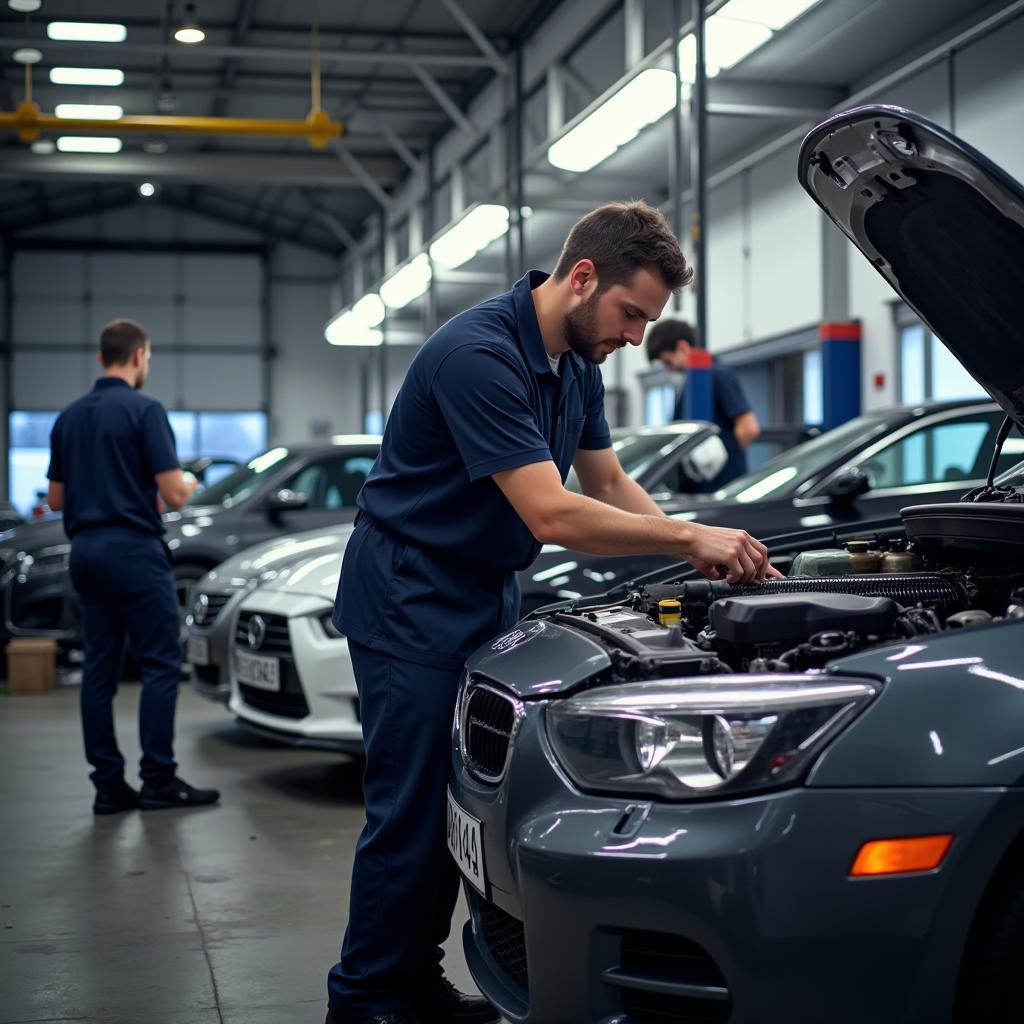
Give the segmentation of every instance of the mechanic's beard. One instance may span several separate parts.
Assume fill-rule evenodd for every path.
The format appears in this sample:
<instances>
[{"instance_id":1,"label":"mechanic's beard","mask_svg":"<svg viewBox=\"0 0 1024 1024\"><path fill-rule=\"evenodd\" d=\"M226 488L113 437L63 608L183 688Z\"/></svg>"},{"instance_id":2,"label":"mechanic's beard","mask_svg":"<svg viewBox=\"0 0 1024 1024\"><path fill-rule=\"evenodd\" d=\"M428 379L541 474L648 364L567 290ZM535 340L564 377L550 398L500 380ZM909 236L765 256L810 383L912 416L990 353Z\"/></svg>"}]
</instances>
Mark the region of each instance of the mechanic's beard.
<instances>
[{"instance_id":1,"label":"mechanic's beard","mask_svg":"<svg viewBox=\"0 0 1024 1024\"><path fill-rule=\"evenodd\" d=\"M135 380L134 385L134 390L142 390L145 383L147 374L141 370Z\"/></svg>"},{"instance_id":2,"label":"mechanic's beard","mask_svg":"<svg viewBox=\"0 0 1024 1024\"><path fill-rule=\"evenodd\" d=\"M603 346L611 344L621 348L625 343L619 338L601 339L597 337L597 293L578 307L565 315L563 326L565 338L571 350L589 362L597 364L603 363L609 353L600 350Z\"/></svg>"}]
</instances>

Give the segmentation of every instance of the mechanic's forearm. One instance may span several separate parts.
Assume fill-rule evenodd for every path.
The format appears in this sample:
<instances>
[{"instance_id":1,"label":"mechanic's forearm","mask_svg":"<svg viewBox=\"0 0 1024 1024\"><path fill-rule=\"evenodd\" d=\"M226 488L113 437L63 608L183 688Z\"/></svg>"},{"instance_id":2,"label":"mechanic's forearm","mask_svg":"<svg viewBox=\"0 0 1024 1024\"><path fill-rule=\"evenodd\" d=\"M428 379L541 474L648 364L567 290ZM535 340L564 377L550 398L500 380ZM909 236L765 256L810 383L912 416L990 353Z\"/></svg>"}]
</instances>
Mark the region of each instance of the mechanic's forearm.
<instances>
[{"instance_id":1,"label":"mechanic's forearm","mask_svg":"<svg viewBox=\"0 0 1024 1024\"><path fill-rule=\"evenodd\" d=\"M535 531L542 542L556 544L586 553L609 555L634 554L673 554L685 559L690 550L694 531L689 523L668 518L655 506L651 513L641 514L622 510L604 502L570 492L563 492L563 497L545 511L542 524Z\"/></svg>"},{"instance_id":2,"label":"mechanic's forearm","mask_svg":"<svg viewBox=\"0 0 1024 1024\"><path fill-rule=\"evenodd\" d=\"M600 500L623 511L644 515L664 516L664 512L638 483L627 475L623 473L616 482L604 494L600 496Z\"/></svg>"}]
</instances>

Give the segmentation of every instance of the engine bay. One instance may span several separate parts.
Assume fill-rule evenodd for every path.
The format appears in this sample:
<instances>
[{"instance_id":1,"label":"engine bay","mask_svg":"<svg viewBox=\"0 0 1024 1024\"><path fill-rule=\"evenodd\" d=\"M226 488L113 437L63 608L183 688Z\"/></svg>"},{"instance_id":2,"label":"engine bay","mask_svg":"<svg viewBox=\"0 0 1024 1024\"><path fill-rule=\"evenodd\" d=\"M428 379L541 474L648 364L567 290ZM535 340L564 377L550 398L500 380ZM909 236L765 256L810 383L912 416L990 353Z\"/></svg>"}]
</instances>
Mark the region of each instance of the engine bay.
<instances>
[{"instance_id":1,"label":"engine bay","mask_svg":"<svg viewBox=\"0 0 1024 1024\"><path fill-rule=\"evenodd\" d=\"M1013 559L1004 571L989 562L977 567L949 557L947 548L909 542L901 531L895 535L858 537L836 546L801 552L784 563L789 575L754 585L699 579L639 585L617 604L555 612L550 621L586 634L610 651L614 681L734 672L789 672L819 669L835 658L904 640L1024 617L1024 574Z\"/></svg>"}]
</instances>

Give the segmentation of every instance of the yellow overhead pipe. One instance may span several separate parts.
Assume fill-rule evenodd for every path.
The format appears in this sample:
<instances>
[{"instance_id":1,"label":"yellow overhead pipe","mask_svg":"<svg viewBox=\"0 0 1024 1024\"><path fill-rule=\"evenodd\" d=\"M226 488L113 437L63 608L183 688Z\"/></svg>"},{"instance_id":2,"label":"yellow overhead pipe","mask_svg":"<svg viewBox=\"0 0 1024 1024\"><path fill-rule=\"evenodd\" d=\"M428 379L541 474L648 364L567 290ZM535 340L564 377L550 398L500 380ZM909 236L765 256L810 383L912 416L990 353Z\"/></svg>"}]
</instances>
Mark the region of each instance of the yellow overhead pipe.
<instances>
[{"instance_id":1,"label":"yellow overhead pipe","mask_svg":"<svg viewBox=\"0 0 1024 1024\"><path fill-rule=\"evenodd\" d=\"M115 119L59 118L51 114L44 114L34 102L25 99L13 113L0 112L0 129L16 129L21 141L27 143L35 142L45 130L67 134L78 132L104 132L110 134L141 132L149 134L202 134L306 137L314 148L322 150L330 139L340 137L344 131L342 123L332 120L324 109L315 109L303 120L215 117L160 115L130 115Z\"/></svg>"},{"instance_id":2,"label":"yellow overhead pipe","mask_svg":"<svg viewBox=\"0 0 1024 1024\"><path fill-rule=\"evenodd\" d=\"M45 130L64 133L83 132L169 134L202 134L306 137L314 149L323 149L331 138L340 138L344 131L343 124L333 120L321 107L318 0L313 0L313 14L311 26L311 94L312 108L305 120L156 115L130 115L114 119L59 118L54 115L44 114L32 99L31 66L26 62L24 69L24 85L25 97L13 113L0 112L0 129L15 129L21 141L27 144L37 140Z\"/></svg>"}]
</instances>

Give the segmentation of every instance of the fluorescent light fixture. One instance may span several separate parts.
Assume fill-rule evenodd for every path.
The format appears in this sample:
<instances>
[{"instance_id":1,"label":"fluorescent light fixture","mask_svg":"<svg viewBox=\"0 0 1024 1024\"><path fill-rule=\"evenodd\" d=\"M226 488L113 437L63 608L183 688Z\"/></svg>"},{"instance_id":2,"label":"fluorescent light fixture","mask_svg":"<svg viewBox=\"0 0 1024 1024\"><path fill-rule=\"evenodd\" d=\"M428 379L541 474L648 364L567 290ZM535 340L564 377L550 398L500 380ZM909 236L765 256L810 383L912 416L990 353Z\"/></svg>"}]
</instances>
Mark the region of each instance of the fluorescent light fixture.
<instances>
[{"instance_id":1,"label":"fluorescent light fixture","mask_svg":"<svg viewBox=\"0 0 1024 1024\"><path fill-rule=\"evenodd\" d=\"M369 293L356 302L350 311L356 323L362 324L369 328L376 328L383 322L386 311L384 303L378 293Z\"/></svg>"},{"instance_id":2,"label":"fluorescent light fixture","mask_svg":"<svg viewBox=\"0 0 1024 1024\"><path fill-rule=\"evenodd\" d=\"M31 143L30 148L33 153L44 155L53 153L55 150L55 143L50 139L37 139Z\"/></svg>"},{"instance_id":3,"label":"fluorescent light fixture","mask_svg":"<svg viewBox=\"0 0 1024 1024\"><path fill-rule=\"evenodd\" d=\"M119 43L125 40L127 33L126 28L123 24L61 21L47 23L47 34L50 39L93 42Z\"/></svg>"},{"instance_id":4,"label":"fluorescent light fixture","mask_svg":"<svg viewBox=\"0 0 1024 1024\"><path fill-rule=\"evenodd\" d=\"M31 13L37 11L41 6L42 0L8 0L8 7L13 11L20 13Z\"/></svg>"},{"instance_id":5,"label":"fluorescent light fixture","mask_svg":"<svg viewBox=\"0 0 1024 1024\"><path fill-rule=\"evenodd\" d=\"M430 261L426 253L420 253L404 265L381 284L379 294L385 305L390 308L402 308L426 292L432 279L432 271Z\"/></svg>"},{"instance_id":6,"label":"fluorescent light fixture","mask_svg":"<svg viewBox=\"0 0 1024 1024\"><path fill-rule=\"evenodd\" d=\"M15 62L24 65L34 65L42 60L42 53L39 49L32 47L24 47L16 50L12 53L12 57Z\"/></svg>"},{"instance_id":7,"label":"fluorescent light fixture","mask_svg":"<svg viewBox=\"0 0 1024 1024\"><path fill-rule=\"evenodd\" d=\"M156 186L151 182L142 182L138 187L139 194L144 198L152 198L156 193Z\"/></svg>"},{"instance_id":8,"label":"fluorescent light fixture","mask_svg":"<svg viewBox=\"0 0 1024 1024\"><path fill-rule=\"evenodd\" d=\"M51 83L65 85L102 86L119 86L123 84L124 78L124 73L121 69L104 68L54 67L49 70L49 78Z\"/></svg>"},{"instance_id":9,"label":"fluorescent light fixture","mask_svg":"<svg viewBox=\"0 0 1024 1024\"><path fill-rule=\"evenodd\" d=\"M640 73L548 149L547 158L555 167L582 173L597 165L635 137L641 130L659 119L676 105L676 77L671 71L649 67Z\"/></svg>"},{"instance_id":10,"label":"fluorescent light fixture","mask_svg":"<svg viewBox=\"0 0 1024 1024\"><path fill-rule=\"evenodd\" d=\"M816 5L820 0L731 0L717 13L729 18L761 23L774 31L778 31Z\"/></svg>"},{"instance_id":11,"label":"fluorescent light fixture","mask_svg":"<svg viewBox=\"0 0 1024 1024\"><path fill-rule=\"evenodd\" d=\"M453 269L466 263L492 242L506 233L509 227L509 209L502 205L481 203L474 206L458 221L435 240L429 247L430 258L444 268Z\"/></svg>"},{"instance_id":12,"label":"fluorescent light fixture","mask_svg":"<svg viewBox=\"0 0 1024 1024\"><path fill-rule=\"evenodd\" d=\"M66 136L60 136L56 142L57 149L62 152L83 153L98 153L111 154L120 152L122 145L122 139L114 137Z\"/></svg>"},{"instance_id":13,"label":"fluorescent light fixture","mask_svg":"<svg viewBox=\"0 0 1024 1024\"><path fill-rule=\"evenodd\" d=\"M768 26L757 22L740 20L725 16L720 12L708 19L706 26L706 36L707 62L721 70L730 68L739 62L770 39L773 32Z\"/></svg>"},{"instance_id":14,"label":"fluorescent light fixture","mask_svg":"<svg viewBox=\"0 0 1024 1024\"><path fill-rule=\"evenodd\" d=\"M328 343L335 346L380 346L383 341L383 332L378 328L372 328L357 322L351 309L341 313L329 321L325 327L324 334Z\"/></svg>"},{"instance_id":15,"label":"fluorescent light fixture","mask_svg":"<svg viewBox=\"0 0 1024 1024\"><path fill-rule=\"evenodd\" d=\"M56 105L54 109L55 114L58 118L108 120L118 120L124 113L122 106L111 104L84 104L62 103Z\"/></svg>"}]
</instances>

